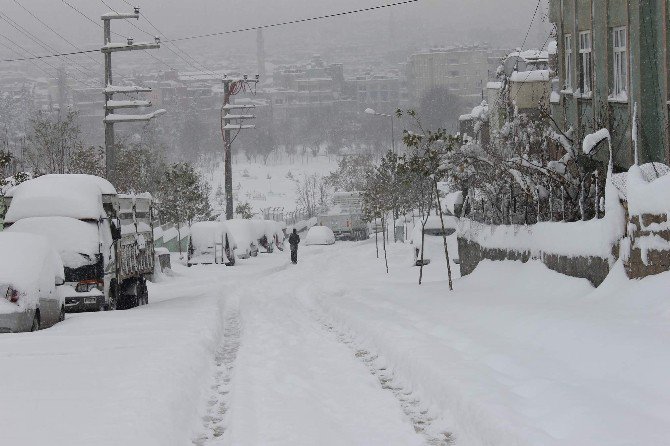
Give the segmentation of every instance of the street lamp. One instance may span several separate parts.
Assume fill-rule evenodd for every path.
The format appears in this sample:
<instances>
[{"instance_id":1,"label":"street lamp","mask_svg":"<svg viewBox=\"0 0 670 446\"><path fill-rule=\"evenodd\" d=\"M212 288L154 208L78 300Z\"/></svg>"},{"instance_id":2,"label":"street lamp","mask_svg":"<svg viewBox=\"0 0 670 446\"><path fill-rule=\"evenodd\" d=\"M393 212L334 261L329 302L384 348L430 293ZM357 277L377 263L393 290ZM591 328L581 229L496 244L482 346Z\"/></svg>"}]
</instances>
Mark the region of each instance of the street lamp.
<instances>
[{"instance_id":1,"label":"street lamp","mask_svg":"<svg viewBox=\"0 0 670 446\"><path fill-rule=\"evenodd\" d=\"M395 155L396 152L395 144L394 129L394 116L389 114L377 113L374 109L370 108L367 108L364 112L367 114L382 117L386 117L390 118L391 124L391 128L392 148Z\"/></svg>"}]
</instances>

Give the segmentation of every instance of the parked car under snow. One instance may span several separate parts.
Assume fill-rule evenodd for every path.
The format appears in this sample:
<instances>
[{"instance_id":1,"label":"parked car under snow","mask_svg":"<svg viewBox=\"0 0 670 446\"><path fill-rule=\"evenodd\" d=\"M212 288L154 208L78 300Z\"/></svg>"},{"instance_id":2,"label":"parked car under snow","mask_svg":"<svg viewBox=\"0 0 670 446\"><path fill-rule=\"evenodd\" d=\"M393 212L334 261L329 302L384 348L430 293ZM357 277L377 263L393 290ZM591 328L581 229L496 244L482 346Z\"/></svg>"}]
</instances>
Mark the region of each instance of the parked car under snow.
<instances>
[{"instance_id":1,"label":"parked car under snow","mask_svg":"<svg viewBox=\"0 0 670 446\"><path fill-rule=\"evenodd\" d=\"M258 232L257 228L251 220L241 219L225 220L225 216L219 217L219 221L224 222L231 233L237 245L237 249L235 252L236 257L240 259L246 259L258 256L259 251Z\"/></svg>"},{"instance_id":2,"label":"parked car under snow","mask_svg":"<svg viewBox=\"0 0 670 446\"><path fill-rule=\"evenodd\" d=\"M44 237L21 233L10 233L2 232L0 236L0 333L11 333L40 330L51 326L65 319L65 308L63 295L55 288L65 281L62 262L58 254Z\"/></svg>"},{"instance_id":3,"label":"parked car under snow","mask_svg":"<svg viewBox=\"0 0 670 446\"><path fill-rule=\"evenodd\" d=\"M99 240L105 235L102 227L96 221L83 221L68 217L33 217L23 219L14 223L4 231L8 233L27 233L45 237L57 251L63 263L65 276L65 285L60 292L64 294L66 311L73 312L100 308L105 304L103 281L94 279L103 275L103 256L101 252Z\"/></svg>"},{"instance_id":4,"label":"parked car under snow","mask_svg":"<svg viewBox=\"0 0 670 446\"><path fill-rule=\"evenodd\" d=\"M331 245L335 244L336 239L334 233L329 227L325 226L314 226L310 228L305 239L305 246L320 245Z\"/></svg>"},{"instance_id":5,"label":"parked car under snow","mask_svg":"<svg viewBox=\"0 0 670 446\"><path fill-rule=\"evenodd\" d=\"M196 223L191 226L187 265L189 266L200 264L224 264L228 266L235 266L235 250L237 247L234 237L225 223L217 221L213 222L200 222Z\"/></svg>"},{"instance_id":6,"label":"parked car under snow","mask_svg":"<svg viewBox=\"0 0 670 446\"><path fill-rule=\"evenodd\" d=\"M283 251L283 244L285 236L281 224L275 221L269 220L251 220L251 222L254 227L258 241L259 248L263 248L265 253L272 253L276 247L277 248Z\"/></svg>"}]
</instances>

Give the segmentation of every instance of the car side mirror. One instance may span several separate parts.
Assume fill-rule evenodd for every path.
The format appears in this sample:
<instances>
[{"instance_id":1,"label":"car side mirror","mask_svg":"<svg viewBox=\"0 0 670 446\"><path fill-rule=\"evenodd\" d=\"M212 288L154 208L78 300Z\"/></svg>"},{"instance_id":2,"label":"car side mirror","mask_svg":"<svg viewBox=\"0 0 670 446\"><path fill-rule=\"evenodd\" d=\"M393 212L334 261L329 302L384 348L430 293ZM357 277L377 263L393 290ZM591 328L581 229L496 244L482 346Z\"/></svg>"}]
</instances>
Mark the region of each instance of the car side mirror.
<instances>
[{"instance_id":1,"label":"car side mirror","mask_svg":"<svg viewBox=\"0 0 670 446\"><path fill-rule=\"evenodd\" d=\"M60 277L56 277L55 285L58 287L59 286L63 286L65 283L65 279Z\"/></svg>"}]
</instances>

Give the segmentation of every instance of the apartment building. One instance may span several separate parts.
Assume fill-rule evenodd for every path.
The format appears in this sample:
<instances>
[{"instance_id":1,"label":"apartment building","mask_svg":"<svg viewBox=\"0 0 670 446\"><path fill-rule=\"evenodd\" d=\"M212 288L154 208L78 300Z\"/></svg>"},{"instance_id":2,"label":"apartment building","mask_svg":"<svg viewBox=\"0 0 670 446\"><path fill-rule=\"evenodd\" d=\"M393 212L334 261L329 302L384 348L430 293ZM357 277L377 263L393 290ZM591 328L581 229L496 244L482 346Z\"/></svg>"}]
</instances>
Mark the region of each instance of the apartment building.
<instances>
[{"instance_id":1,"label":"apartment building","mask_svg":"<svg viewBox=\"0 0 670 446\"><path fill-rule=\"evenodd\" d=\"M668 114L669 89L668 28L668 2L653 0L550 0L550 18L557 28L558 91L552 100L552 115L563 130L573 129L577 142L594 130L604 127L610 129L616 165L620 168L627 168L633 161L633 117L637 108L640 162L658 161L668 163L669 157Z\"/></svg>"}]
</instances>

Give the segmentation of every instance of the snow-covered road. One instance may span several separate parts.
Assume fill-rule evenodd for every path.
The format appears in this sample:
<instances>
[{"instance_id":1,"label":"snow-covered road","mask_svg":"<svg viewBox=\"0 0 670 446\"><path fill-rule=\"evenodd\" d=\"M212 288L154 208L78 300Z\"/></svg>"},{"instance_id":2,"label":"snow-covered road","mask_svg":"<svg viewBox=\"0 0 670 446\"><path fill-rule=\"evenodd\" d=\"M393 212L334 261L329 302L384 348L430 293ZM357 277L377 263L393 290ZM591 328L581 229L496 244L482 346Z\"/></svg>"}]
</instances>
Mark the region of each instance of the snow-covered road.
<instances>
[{"instance_id":1,"label":"snow-covered road","mask_svg":"<svg viewBox=\"0 0 670 446\"><path fill-rule=\"evenodd\" d=\"M236 267L176 267L175 275L151 287L151 305L130 311L75 315L56 327L35 334L0 335L0 444L25 445L348 445L449 445L636 445L663 444L670 433L670 385L665 377L669 368L670 307L661 291L670 285L668 274L640 282L624 282L617 272L596 292L585 281L565 278L547 270L541 264L485 263L471 276L455 281L456 293L447 292L439 243L427 251L434 259L426 271L426 284L418 287L408 246L390 244L390 275L386 275L383 261L375 259L374 242L301 249L299 265L291 265L285 252L239 262Z\"/></svg>"}]
</instances>

